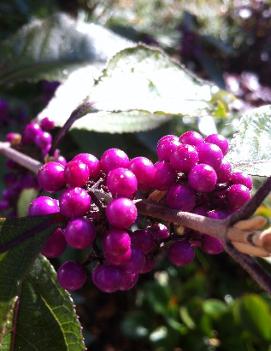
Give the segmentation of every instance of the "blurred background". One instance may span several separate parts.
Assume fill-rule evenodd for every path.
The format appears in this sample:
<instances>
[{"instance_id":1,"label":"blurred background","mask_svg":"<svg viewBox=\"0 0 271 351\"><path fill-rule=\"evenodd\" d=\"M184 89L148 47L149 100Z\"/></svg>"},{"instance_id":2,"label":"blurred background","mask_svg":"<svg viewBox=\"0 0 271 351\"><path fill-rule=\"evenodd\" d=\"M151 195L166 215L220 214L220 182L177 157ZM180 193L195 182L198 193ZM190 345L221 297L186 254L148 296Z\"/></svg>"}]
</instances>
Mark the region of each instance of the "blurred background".
<instances>
[{"instance_id":1,"label":"blurred background","mask_svg":"<svg viewBox=\"0 0 271 351\"><path fill-rule=\"evenodd\" d=\"M147 350L160 351L266 351L271 350L271 299L258 288L239 267L224 254L216 256L204 255L201 251L192 265L179 269L171 266L163 259L154 272L144 275L134 289L125 293L103 294L90 284L78 294L73 294L89 350L98 351L143 351ZM4 40L34 18L45 18L57 12L64 12L73 17L105 27L111 31L132 41L141 42L161 48L200 77L214 82L237 97L231 105L222 98L218 102L216 114L213 119L219 132L231 138L232 126L238 114L251 108L271 103L271 1L249 0L188 0L106 0L45 0L41 2L30 0L0 0L0 40ZM148 132L120 134L97 133L78 130L71 131L60 147L68 159L81 150L99 155L110 146L120 147L132 156L141 154L153 158L155 143L161 135L172 133L179 134L188 129L202 129L198 119L174 119L157 129ZM36 83L5 84L0 87L0 141L8 131L21 131L23 124L34 118L49 102L60 82L43 80ZM4 160L0 158L0 189L4 187ZM258 212L270 218L270 210L263 204ZM62 260L74 258L75 251L67 251ZM101 41L100 50L106 49ZM54 260L56 267L62 262ZM268 268L269 262L263 262Z\"/></svg>"}]
</instances>

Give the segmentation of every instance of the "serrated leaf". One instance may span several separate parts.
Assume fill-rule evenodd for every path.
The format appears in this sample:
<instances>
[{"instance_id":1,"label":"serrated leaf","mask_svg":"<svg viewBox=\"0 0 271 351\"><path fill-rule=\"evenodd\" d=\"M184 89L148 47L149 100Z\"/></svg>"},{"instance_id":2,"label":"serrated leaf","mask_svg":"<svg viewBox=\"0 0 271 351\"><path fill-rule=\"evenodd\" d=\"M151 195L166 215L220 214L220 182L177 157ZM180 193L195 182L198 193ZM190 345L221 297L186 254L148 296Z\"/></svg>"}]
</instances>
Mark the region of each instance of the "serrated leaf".
<instances>
[{"instance_id":1,"label":"serrated leaf","mask_svg":"<svg viewBox=\"0 0 271 351\"><path fill-rule=\"evenodd\" d=\"M271 155L270 151L271 147L271 104L253 109L247 112L241 117L238 130L234 135L231 142L230 151L227 158L233 165L236 170L244 171L251 175L260 176L271 176Z\"/></svg>"},{"instance_id":2,"label":"serrated leaf","mask_svg":"<svg viewBox=\"0 0 271 351\"><path fill-rule=\"evenodd\" d=\"M95 24L73 19L67 15L59 13L52 16L44 20L35 19L23 27L15 34L2 43L0 47L0 82L1 84L25 80L36 81L40 79L47 79L60 80L66 78L68 74L79 66L88 64L97 67L102 68L107 60L118 51L128 46L133 45L128 40L124 39L107 29Z\"/></svg>"},{"instance_id":3,"label":"serrated leaf","mask_svg":"<svg viewBox=\"0 0 271 351\"><path fill-rule=\"evenodd\" d=\"M174 62L161 50L143 45L139 45L122 50L110 59L101 76L96 80L91 89L85 83L87 99L84 100L92 103L93 107L98 111L89 113L75 123L73 127L102 132L127 132L142 131L154 128L175 116L198 116L205 115L211 108L211 101L213 93L217 92L218 88L211 84L197 78L182 66ZM50 114L58 126L63 126L71 113L77 106L72 101L72 91L75 86L70 84L70 89L66 89L65 94L56 94L55 100L50 103L46 109L39 114L39 119ZM59 112L68 99L69 109L64 113ZM79 79L78 90L82 89ZM63 92L64 88L60 87L58 92ZM80 97L83 100L83 92Z\"/></svg>"},{"instance_id":4,"label":"serrated leaf","mask_svg":"<svg viewBox=\"0 0 271 351\"><path fill-rule=\"evenodd\" d=\"M35 265L24 281L20 290L13 313L10 329L5 331L4 342L0 347L0 351L9 351L12 343L13 351L74 351L81 351L85 349L80 325L75 312L71 297L65 290L60 287L56 280L56 275L54 269L44 257L40 256L35 262Z\"/></svg>"}]
</instances>

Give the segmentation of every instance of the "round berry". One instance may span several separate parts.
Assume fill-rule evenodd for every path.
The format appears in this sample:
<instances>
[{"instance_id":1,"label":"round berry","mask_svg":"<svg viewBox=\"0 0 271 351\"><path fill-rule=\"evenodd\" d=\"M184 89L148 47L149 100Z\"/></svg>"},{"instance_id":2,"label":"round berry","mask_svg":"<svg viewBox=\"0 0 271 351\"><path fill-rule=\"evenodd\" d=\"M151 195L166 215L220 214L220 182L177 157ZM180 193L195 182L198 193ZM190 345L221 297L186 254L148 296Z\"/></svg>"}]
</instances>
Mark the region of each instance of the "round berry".
<instances>
[{"instance_id":1,"label":"round berry","mask_svg":"<svg viewBox=\"0 0 271 351\"><path fill-rule=\"evenodd\" d=\"M130 164L129 169L134 173L137 178L138 184L140 188L140 189L145 190L150 188L153 187L153 183L155 176L155 168L153 164L148 158L142 157L134 157L130 162Z\"/></svg>"},{"instance_id":2,"label":"round berry","mask_svg":"<svg viewBox=\"0 0 271 351\"><path fill-rule=\"evenodd\" d=\"M250 191L252 189L253 185L252 177L244 172L233 172L231 176L231 183L236 184L241 184L245 185Z\"/></svg>"},{"instance_id":3,"label":"round berry","mask_svg":"<svg viewBox=\"0 0 271 351\"><path fill-rule=\"evenodd\" d=\"M194 191L187 186L185 185L174 185L169 188L169 189L167 193L166 200L166 202L169 207L183 211L192 211L196 204L196 197Z\"/></svg>"},{"instance_id":4,"label":"round berry","mask_svg":"<svg viewBox=\"0 0 271 351\"><path fill-rule=\"evenodd\" d=\"M55 157L55 162L57 162L64 166L65 167L67 163L67 160L61 155L57 155L59 156Z\"/></svg>"},{"instance_id":5,"label":"round berry","mask_svg":"<svg viewBox=\"0 0 271 351\"><path fill-rule=\"evenodd\" d=\"M159 160L169 161L171 156L180 144L178 137L173 135L168 135L163 137L158 141L157 146L157 155Z\"/></svg>"},{"instance_id":6,"label":"round berry","mask_svg":"<svg viewBox=\"0 0 271 351\"><path fill-rule=\"evenodd\" d=\"M197 164L199 160L198 153L194 146L187 144L180 144L173 154L172 152L172 154L170 160L170 164L176 171L186 173L195 165Z\"/></svg>"},{"instance_id":7,"label":"round berry","mask_svg":"<svg viewBox=\"0 0 271 351\"><path fill-rule=\"evenodd\" d=\"M48 162L41 167L38 173L38 181L41 188L46 191L50 192L54 192L59 190L65 186L64 167L60 163L56 162Z\"/></svg>"},{"instance_id":8,"label":"round berry","mask_svg":"<svg viewBox=\"0 0 271 351\"><path fill-rule=\"evenodd\" d=\"M188 175L188 183L191 188L197 191L202 192L210 192L214 190L216 185L217 180L217 176L215 171L212 167L207 164L199 164L194 166L191 170Z\"/></svg>"},{"instance_id":9,"label":"round berry","mask_svg":"<svg viewBox=\"0 0 271 351\"><path fill-rule=\"evenodd\" d=\"M131 254L131 256L128 262L124 265L122 267L126 272L130 273L134 273L138 274L139 273L143 270L145 263L145 256L142 250L141 250L137 248L133 248Z\"/></svg>"},{"instance_id":10,"label":"round berry","mask_svg":"<svg viewBox=\"0 0 271 351\"><path fill-rule=\"evenodd\" d=\"M45 244L42 249L41 253L45 256L49 258L54 258L60 256L64 251L66 247L66 241L64 235L63 229L59 228L57 228L51 235L47 240Z\"/></svg>"},{"instance_id":11,"label":"round berry","mask_svg":"<svg viewBox=\"0 0 271 351\"><path fill-rule=\"evenodd\" d=\"M117 168L112 170L108 173L108 174L106 182L108 188L114 197L129 197L127 198L133 197L133 196L137 190L137 179L134 173L128 169L124 168Z\"/></svg>"},{"instance_id":12,"label":"round berry","mask_svg":"<svg viewBox=\"0 0 271 351\"><path fill-rule=\"evenodd\" d=\"M29 210L28 212L30 216L38 216L59 213L59 206L58 201L48 196L40 196L33 200L30 205Z\"/></svg>"},{"instance_id":13,"label":"round berry","mask_svg":"<svg viewBox=\"0 0 271 351\"><path fill-rule=\"evenodd\" d=\"M80 153L73 158L72 161L80 161L84 163L88 166L89 170L89 175L90 179L96 179L98 176L100 172L100 162L94 155L87 153Z\"/></svg>"},{"instance_id":14,"label":"round berry","mask_svg":"<svg viewBox=\"0 0 271 351\"><path fill-rule=\"evenodd\" d=\"M75 262L71 261L66 261L65 263L60 266L57 272L57 278L60 285L65 289L70 291L74 291L80 289L85 283L87 279L87 276L85 271L83 267L79 264Z\"/></svg>"},{"instance_id":15,"label":"round berry","mask_svg":"<svg viewBox=\"0 0 271 351\"><path fill-rule=\"evenodd\" d=\"M227 198L229 205L232 210L236 210L242 207L251 198L250 191L247 187L242 184L234 184L228 188L227 191Z\"/></svg>"},{"instance_id":16,"label":"round berry","mask_svg":"<svg viewBox=\"0 0 271 351\"><path fill-rule=\"evenodd\" d=\"M188 264L192 262L195 256L195 251L187 241L179 241L172 243L168 251L168 257L171 263L177 266L183 266Z\"/></svg>"},{"instance_id":17,"label":"round berry","mask_svg":"<svg viewBox=\"0 0 271 351\"><path fill-rule=\"evenodd\" d=\"M55 124L53 120L52 121L49 117L45 117L41 120L40 125L43 130L48 132L48 131L52 130L55 126Z\"/></svg>"},{"instance_id":18,"label":"round berry","mask_svg":"<svg viewBox=\"0 0 271 351\"><path fill-rule=\"evenodd\" d=\"M68 189L63 192L60 197L59 204L60 202L60 210L61 214L67 217L79 217L83 216L89 211L91 203L91 197L84 189L77 187L74 188Z\"/></svg>"},{"instance_id":19,"label":"round berry","mask_svg":"<svg viewBox=\"0 0 271 351\"><path fill-rule=\"evenodd\" d=\"M227 161L223 159L220 165L216 170L218 181L220 183L226 183L230 181L232 177L232 169L231 164Z\"/></svg>"},{"instance_id":20,"label":"round berry","mask_svg":"<svg viewBox=\"0 0 271 351\"><path fill-rule=\"evenodd\" d=\"M37 146L42 150L44 154L48 152L50 150L52 143L52 135L47 132L40 131L36 136L34 141Z\"/></svg>"},{"instance_id":21,"label":"round berry","mask_svg":"<svg viewBox=\"0 0 271 351\"><path fill-rule=\"evenodd\" d=\"M115 199L110 202L106 209L106 215L108 220L111 225L117 228L128 228L133 224L134 224L137 218L137 209L135 205L130 199L126 198L117 198L119 199Z\"/></svg>"},{"instance_id":22,"label":"round berry","mask_svg":"<svg viewBox=\"0 0 271 351\"><path fill-rule=\"evenodd\" d=\"M75 160L67 163L65 167L65 178L67 185L68 185L72 187L80 187L85 186L89 179L89 169L87 165L81 161L79 160Z\"/></svg>"},{"instance_id":23,"label":"round berry","mask_svg":"<svg viewBox=\"0 0 271 351\"><path fill-rule=\"evenodd\" d=\"M197 147L199 158L199 162L202 163L212 166L214 169L218 169L221 163L223 158L223 154L221 150L217 145L204 142L206 143L203 143Z\"/></svg>"},{"instance_id":24,"label":"round berry","mask_svg":"<svg viewBox=\"0 0 271 351\"><path fill-rule=\"evenodd\" d=\"M213 255L219 254L223 252L224 250L223 244L221 240L217 239L206 234L203 234L201 239L202 241L201 247L202 251L203 251L208 254Z\"/></svg>"},{"instance_id":25,"label":"round berry","mask_svg":"<svg viewBox=\"0 0 271 351\"><path fill-rule=\"evenodd\" d=\"M154 164L155 169L154 186L157 189L162 191L168 189L168 187L175 183L176 175L172 168L170 166L166 161L159 161Z\"/></svg>"},{"instance_id":26,"label":"round berry","mask_svg":"<svg viewBox=\"0 0 271 351\"><path fill-rule=\"evenodd\" d=\"M132 247L140 249L145 254L147 254L154 250L156 248L156 244L154 239L149 230L135 230L131 236L132 243Z\"/></svg>"},{"instance_id":27,"label":"round berry","mask_svg":"<svg viewBox=\"0 0 271 351\"><path fill-rule=\"evenodd\" d=\"M126 231L114 229L111 229L107 234L103 241L103 250L106 256L107 252L111 255L116 256L120 256L124 254L131 249L131 239L129 235Z\"/></svg>"},{"instance_id":28,"label":"round berry","mask_svg":"<svg viewBox=\"0 0 271 351\"><path fill-rule=\"evenodd\" d=\"M205 142L202 136L198 133L194 131L188 131L184 133L179 137L180 142L184 144L188 144L197 147Z\"/></svg>"},{"instance_id":29,"label":"round berry","mask_svg":"<svg viewBox=\"0 0 271 351\"><path fill-rule=\"evenodd\" d=\"M70 220L68 223L64 233L66 241L71 247L78 249L84 249L91 246L95 238L96 233L94 225L87 219L85 218L75 218L77 219Z\"/></svg>"},{"instance_id":30,"label":"round berry","mask_svg":"<svg viewBox=\"0 0 271 351\"><path fill-rule=\"evenodd\" d=\"M110 265L103 264L96 267L92 272L92 280L95 286L100 290L107 293L111 293L116 291L120 289L122 282L122 278L120 269L117 267Z\"/></svg>"},{"instance_id":31,"label":"round berry","mask_svg":"<svg viewBox=\"0 0 271 351\"><path fill-rule=\"evenodd\" d=\"M115 148L110 148L104 152L100 160L101 169L105 172L107 173L112 170L119 167L128 168L129 166L129 159L126 153L123 151L119 149Z\"/></svg>"},{"instance_id":32,"label":"round berry","mask_svg":"<svg viewBox=\"0 0 271 351\"><path fill-rule=\"evenodd\" d=\"M35 139L38 133L39 134L41 131L41 129L38 123L33 122L27 125L26 126L23 132L23 142L25 143L29 143L34 142Z\"/></svg>"},{"instance_id":33,"label":"round berry","mask_svg":"<svg viewBox=\"0 0 271 351\"><path fill-rule=\"evenodd\" d=\"M217 134L211 134L205 138L205 140L207 143L216 144L221 150L224 156L225 155L226 155L229 149L229 143L225 137L221 135Z\"/></svg>"},{"instance_id":34,"label":"round berry","mask_svg":"<svg viewBox=\"0 0 271 351\"><path fill-rule=\"evenodd\" d=\"M150 232L152 236L155 241L159 241L167 239L170 235L170 234L169 230L167 226L161 223L155 223L148 227L148 231Z\"/></svg>"},{"instance_id":35,"label":"round berry","mask_svg":"<svg viewBox=\"0 0 271 351\"><path fill-rule=\"evenodd\" d=\"M122 269L121 272L121 284L118 290L125 291L132 289L136 284L138 280L138 274L136 273L127 272L126 270Z\"/></svg>"}]
</instances>

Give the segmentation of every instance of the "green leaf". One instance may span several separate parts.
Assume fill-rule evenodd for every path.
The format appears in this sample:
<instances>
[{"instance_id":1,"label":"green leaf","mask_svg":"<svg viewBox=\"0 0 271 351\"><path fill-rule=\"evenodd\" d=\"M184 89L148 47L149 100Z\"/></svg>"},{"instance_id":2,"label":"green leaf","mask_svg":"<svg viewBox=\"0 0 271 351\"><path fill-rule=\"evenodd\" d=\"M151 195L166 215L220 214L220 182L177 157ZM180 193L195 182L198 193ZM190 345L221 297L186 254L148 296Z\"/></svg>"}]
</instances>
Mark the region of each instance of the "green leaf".
<instances>
[{"instance_id":1,"label":"green leaf","mask_svg":"<svg viewBox=\"0 0 271 351\"><path fill-rule=\"evenodd\" d=\"M222 314L226 313L228 309L227 305L221 301L216 299L209 299L203 302L203 311L209 316L214 319L216 319L220 318Z\"/></svg>"},{"instance_id":2,"label":"green leaf","mask_svg":"<svg viewBox=\"0 0 271 351\"><path fill-rule=\"evenodd\" d=\"M39 120L46 115L52 116L58 126L63 126L71 113L79 104L79 94L81 101L88 95L84 101L91 102L97 111L89 113L75 123L73 127L102 132L116 133L145 131L154 128L176 116L204 116L211 108L212 95L219 89L210 83L200 80L182 66L173 61L161 50L143 45L139 45L135 47L124 49L111 58L103 72L91 88L86 84L83 72L80 73L80 78L73 77L69 82L63 84L56 93L56 96L39 115ZM73 97L75 82L78 82L80 92L75 92L75 97ZM82 93L82 84L86 94ZM81 79L83 83L79 84Z\"/></svg>"},{"instance_id":3,"label":"green leaf","mask_svg":"<svg viewBox=\"0 0 271 351\"><path fill-rule=\"evenodd\" d=\"M228 160L233 163L235 169L246 172L251 175L260 176L271 176L271 155L270 151L271 147L271 121L270 117L271 113L271 104L253 109L246 113L241 117L237 132L234 135L231 144L230 151L227 157Z\"/></svg>"},{"instance_id":4,"label":"green leaf","mask_svg":"<svg viewBox=\"0 0 271 351\"><path fill-rule=\"evenodd\" d=\"M29 205L33 199L37 197L38 193L36 189L32 188L27 188L22 191L19 197L17 204L18 213L18 217L22 217L27 216L28 212L28 209Z\"/></svg>"},{"instance_id":5,"label":"green leaf","mask_svg":"<svg viewBox=\"0 0 271 351\"><path fill-rule=\"evenodd\" d=\"M70 296L64 289L60 288L56 280L56 275L54 269L44 257L40 256L36 261L33 268L22 284L14 309L10 329L6 331L3 344L0 347L0 351L7 351L11 350L18 351L79 351L85 350L80 324L75 313L74 307Z\"/></svg>"},{"instance_id":6,"label":"green leaf","mask_svg":"<svg viewBox=\"0 0 271 351\"><path fill-rule=\"evenodd\" d=\"M67 77L68 74L79 66L88 64L97 67L102 68L107 60L118 51L132 44L129 41L100 26L75 19L63 14L55 14L44 20L35 19L31 22L23 27L15 34L2 43L0 47L0 84L4 84L24 80L36 81L40 79L47 79L60 80Z\"/></svg>"}]
</instances>

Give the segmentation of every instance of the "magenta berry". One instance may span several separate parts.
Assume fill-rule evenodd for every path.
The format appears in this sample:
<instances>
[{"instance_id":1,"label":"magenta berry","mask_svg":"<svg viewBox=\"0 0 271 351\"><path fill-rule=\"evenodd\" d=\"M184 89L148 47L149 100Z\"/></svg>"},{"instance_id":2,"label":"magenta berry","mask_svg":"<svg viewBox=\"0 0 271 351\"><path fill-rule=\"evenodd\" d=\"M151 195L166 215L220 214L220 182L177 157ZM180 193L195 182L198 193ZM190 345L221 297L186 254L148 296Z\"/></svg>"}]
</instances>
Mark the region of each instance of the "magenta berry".
<instances>
[{"instance_id":1,"label":"magenta berry","mask_svg":"<svg viewBox=\"0 0 271 351\"><path fill-rule=\"evenodd\" d=\"M196 204L196 197L194 192L192 189L185 185L174 185L169 188L169 189L167 193L166 200L166 202L169 207L183 211L192 211Z\"/></svg>"},{"instance_id":2,"label":"magenta berry","mask_svg":"<svg viewBox=\"0 0 271 351\"><path fill-rule=\"evenodd\" d=\"M34 141L36 137L41 131L41 129L38 123L33 122L33 123L28 124L25 128L23 132L23 139L24 143L29 143L34 142Z\"/></svg>"},{"instance_id":3,"label":"magenta berry","mask_svg":"<svg viewBox=\"0 0 271 351\"><path fill-rule=\"evenodd\" d=\"M136 284L138 280L138 274L133 272L128 272L124 269L122 269L121 272L121 283L119 289L119 290L124 291L126 291L132 289Z\"/></svg>"},{"instance_id":4,"label":"magenta berry","mask_svg":"<svg viewBox=\"0 0 271 351\"><path fill-rule=\"evenodd\" d=\"M122 268L127 272L130 273L137 273L135 274L141 273L145 265L145 256L142 250L141 250L137 248L133 248L131 254L129 261L125 264L124 264Z\"/></svg>"},{"instance_id":5,"label":"magenta berry","mask_svg":"<svg viewBox=\"0 0 271 351\"><path fill-rule=\"evenodd\" d=\"M169 230L167 226L161 223L154 223L154 224L149 227L148 226L148 231L150 232L152 236L155 241L159 241L167 239L170 235L170 234Z\"/></svg>"},{"instance_id":6,"label":"magenta berry","mask_svg":"<svg viewBox=\"0 0 271 351\"><path fill-rule=\"evenodd\" d=\"M123 282L122 281L122 277L120 269L114 266L110 265L103 264L96 267L92 272L92 280L95 286L100 290L107 293L111 293L116 291L119 290Z\"/></svg>"},{"instance_id":7,"label":"magenta berry","mask_svg":"<svg viewBox=\"0 0 271 351\"><path fill-rule=\"evenodd\" d=\"M110 148L104 152L100 160L101 169L105 172L107 173L112 170L119 167L128 168L129 164L129 159L126 153L123 151L119 149L115 148Z\"/></svg>"},{"instance_id":8,"label":"magenta berry","mask_svg":"<svg viewBox=\"0 0 271 351\"><path fill-rule=\"evenodd\" d=\"M203 234L202 237L202 242L201 247L202 251L203 251L208 254L213 255L219 254L223 252L224 250L223 244L221 240L217 239L205 234Z\"/></svg>"},{"instance_id":9,"label":"magenta berry","mask_svg":"<svg viewBox=\"0 0 271 351\"><path fill-rule=\"evenodd\" d=\"M48 131L52 130L55 126L55 124L53 120L52 121L49 117L45 117L41 120L40 125L43 130L48 132Z\"/></svg>"},{"instance_id":10,"label":"magenta berry","mask_svg":"<svg viewBox=\"0 0 271 351\"><path fill-rule=\"evenodd\" d=\"M187 144L180 144L177 148L172 154L170 158L170 164L177 172L181 172L185 173L190 171L190 169L198 163L199 159L198 153L194 146Z\"/></svg>"},{"instance_id":11,"label":"magenta berry","mask_svg":"<svg viewBox=\"0 0 271 351\"><path fill-rule=\"evenodd\" d=\"M75 218L77 219L70 220L68 223L64 233L66 241L71 247L78 249L84 249L91 246L95 238L96 233L94 225L87 219L85 218Z\"/></svg>"},{"instance_id":12,"label":"magenta berry","mask_svg":"<svg viewBox=\"0 0 271 351\"><path fill-rule=\"evenodd\" d=\"M180 144L178 137L173 135L167 135L169 136L165 136L160 139L157 144L157 155L159 160L170 161L170 158L171 156Z\"/></svg>"},{"instance_id":13,"label":"magenta berry","mask_svg":"<svg viewBox=\"0 0 271 351\"><path fill-rule=\"evenodd\" d=\"M216 144L221 150L224 156L226 155L229 149L229 143L225 137L221 135L217 134L211 134L205 138L205 140L207 143Z\"/></svg>"},{"instance_id":14,"label":"magenta berry","mask_svg":"<svg viewBox=\"0 0 271 351\"><path fill-rule=\"evenodd\" d=\"M57 228L51 235L47 240L45 244L42 249L41 253L45 256L49 258L54 258L60 256L64 251L66 247L66 242L63 229L59 228Z\"/></svg>"},{"instance_id":15,"label":"magenta berry","mask_svg":"<svg viewBox=\"0 0 271 351\"><path fill-rule=\"evenodd\" d=\"M188 183L191 188L197 191L202 192L210 192L214 190L216 185L217 179L217 175L214 169L210 166L206 164L198 164L192 168L188 175Z\"/></svg>"},{"instance_id":16,"label":"magenta berry","mask_svg":"<svg viewBox=\"0 0 271 351\"><path fill-rule=\"evenodd\" d=\"M204 143L204 140L200 134L194 131L188 131L184 133L179 137L180 142L184 144L188 144L197 147Z\"/></svg>"},{"instance_id":17,"label":"magenta berry","mask_svg":"<svg viewBox=\"0 0 271 351\"><path fill-rule=\"evenodd\" d=\"M110 229L103 241L103 247L105 254L108 253L111 255L116 256L120 256L124 254L131 249L131 239L129 235L126 231L115 229Z\"/></svg>"},{"instance_id":18,"label":"magenta berry","mask_svg":"<svg viewBox=\"0 0 271 351\"><path fill-rule=\"evenodd\" d=\"M217 178L219 183L226 183L230 181L232 177L232 169L231 164L227 161L223 159L220 165L216 170Z\"/></svg>"},{"instance_id":19,"label":"magenta berry","mask_svg":"<svg viewBox=\"0 0 271 351\"><path fill-rule=\"evenodd\" d=\"M156 172L155 168L153 164L148 158L144 157L134 157L130 162L130 164L129 169L134 173L137 178L139 187L141 190L145 190L153 187L153 183L155 176L155 172Z\"/></svg>"},{"instance_id":20,"label":"magenta berry","mask_svg":"<svg viewBox=\"0 0 271 351\"><path fill-rule=\"evenodd\" d=\"M188 264L192 262L194 259L195 255L195 251L187 241L179 241L172 243L168 251L168 257L170 261L173 265L179 266L183 266Z\"/></svg>"},{"instance_id":21,"label":"magenta berry","mask_svg":"<svg viewBox=\"0 0 271 351\"><path fill-rule=\"evenodd\" d=\"M155 249L156 245L155 241L150 231L148 230L137 230L131 234L132 244L133 247L142 250L143 253L146 254L150 253L151 251Z\"/></svg>"},{"instance_id":22,"label":"magenta berry","mask_svg":"<svg viewBox=\"0 0 271 351\"><path fill-rule=\"evenodd\" d=\"M108 220L111 225L117 228L121 228L125 229L129 228L132 224L134 224L137 218L137 209L135 205L130 199L126 198L117 198L119 199L112 200L109 204L106 209L106 215Z\"/></svg>"},{"instance_id":23,"label":"magenta berry","mask_svg":"<svg viewBox=\"0 0 271 351\"><path fill-rule=\"evenodd\" d=\"M87 277L86 273L83 267L79 264L75 262L71 261L66 261L65 263L61 265L57 272L57 278L59 283L63 288L68 290L70 291L74 291L79 289L86 283Z\"/></svg>"},{"instance_id":24,"label":"magenta berry","mask_svg":"<svg viewBox=\"0 0 271 351\"><path fill-rule=\"evenodd\" d=\"M66 190L61 194L59 202L60 206L60 213L65 216L68 217L79 217L83 216L89 211L91 203L91 197L84 189L77 187L74 188L68 189Z\"/></svg>"},{"instance_id":25,"label":"magenta berry","mask_svg":"<svg viewBox=\"0 0 271 351\"><path fill-rule=\"evenodd\" d=\"M163 190L167 190L170 185L174 184L174 183L176 179L176 175L172 168L170 166L168 162L164 161L159 161L154 164L155 169L154 186L157 189L162 191Z\"/></svg>"},{"instance_id":26,"label":"magenta berry","mask_svg":"<svg viewBox=\"0 0 271 351\"><path fill-rule=\"evenodd\" d=\"M242 184L234 184L228 188L227 193L226 195L228 200L230 209L235 210L236 210L243 206L246 202L250 200L251 196L250 192L248 188Z\"/></svg>"},{"instance_id":27,"label":"magenta berry","mask_svg":"<svg viewBox=\"0 0 271 351\"><path fill-rule=\"evenodd\" d=\"M74 157L72 161L80 161L84 163L88 166L89 170L89 175L90 179L96 179L98 176L100 172L100 162L94 155L87 153L80 153Z\"/></svg>"},{"instance_id":28,"label":"magenta berry","mask_svg":"<svg viewBox=\"0 0 271 351\"><path fill-rule=\"evenodd\" d=\"M79 160L75 160L67 163L65 167L65 180L67 184L68 185L72 187L80 187L86 185L89 179L89 174L90 174L88 166L86 164Z\"/></svg>"},{"instance_id":29,"label":"magenta berry","mask_svg":"<svg viewBox=\"0 0 271 351\"><path fill-rule=\"evenodd\" d=\"M208 143L204 142L206 143L203 143L197 147L199 158L199 162L202 163L212 166L215 169L219 168L223 158L223 154L220 148L215 144Z\"/></svg>"},{"instance_id":30,"label":"magenta berry","mask_svg":"<svg viewBox=\"0 0 271 351\"><path fill-rule=\"evenodd\" d=\"M30 216L38 216L59 213L59 206L58 201L48 196L40 196L38 197L32 201L29 207L29 211L28 212Z\"/></svg>"},{"instance_id":31,"label":"magenta berry","mask_svg":"<svg viewBox=\"0 0 271 351\"><path fill-rule=\"evenodd\" d=\"M253 185L252 177L247 174L243 172L233 172L231 176L231 183L236 184L241 184L245 185L250 191L252 189Z\"/></svg>"},{"instance_id":32,"label":"magenta berry","mask_svg":"<svg viewBox=\"0 0 271 351\"><path fill-rule=\"evenodd\" d=\"M137 179L134 173L128 169L124 168L117 168L112 170L108 173L108 174L106 182L108 188L114 197L129 197L127 198L133 197L133 196L137 190L138 182L137 184Z\"/></svg>"},{"instance_id":33,"label":"magenta berry","mask_svg":"<svg viewBox=\"0 0 271 351\"><path fill-rule=\"evenodd\" d=\"M50 192L54 192L59 190L65 186L64 167L60 163L56 162L48 162L41 167L38 174L38 181L41 188L46 191Z\"/></svg>"},{"instance_id":34,"label":"magenta berry","mask_svg":"<svg viewBox=\"0 0 271 351\"><path fill-rule=\"evenodd\" d=\"M50 150L52 143L52 135L47 132L40 131L36 136L34 140L35 143L43 152L45 154Z\"/></svg>"}]
</instances>

